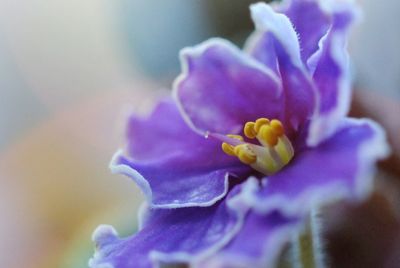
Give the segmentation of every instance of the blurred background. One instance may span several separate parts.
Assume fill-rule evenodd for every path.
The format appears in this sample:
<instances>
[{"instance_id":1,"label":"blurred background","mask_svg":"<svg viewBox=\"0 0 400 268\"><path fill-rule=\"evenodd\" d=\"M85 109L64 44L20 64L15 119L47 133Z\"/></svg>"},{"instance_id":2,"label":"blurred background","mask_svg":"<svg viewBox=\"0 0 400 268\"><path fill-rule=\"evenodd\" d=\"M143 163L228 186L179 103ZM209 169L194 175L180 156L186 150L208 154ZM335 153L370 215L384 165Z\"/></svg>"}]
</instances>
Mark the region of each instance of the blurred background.
<instances>
[{"instance_id":1,"label":"blurred background","mask_svg":"<svg viewBox=\"0 0 400 268\"><path fill-rule=\"evenodd\" d=\"M143 197L136 186L127 178L109 173L108 163L114 152L124 144L124 125L126 116L131 112L146 113L159 94L164 94L180 71L178 53L182 47L193 45L213 36L222 36L241 46L252 28L247 5L256 1L209 0L172 0L166 1L142 0L0 0L0 222L0 267L17 268L57 267L66 268L86 267L88 258L94 253L90 235L99 223L113 224L122 235L132 233L136 227L136 211ZM400 2L396 0L377 1L365 0L359 2L364 11L364 19L354 32L350 45L355 80L360 91L367 92L366 102L373 100L374 105L365 111L365 105L357 104L354 113L388 119L378 109L389 98L395 110L400 96L400 15ZM372 198L373 207L342 209L344 219L360 214L348 212L357 209L367 210L358 219L376 218L360 237L372 231L379 233L384 223L390 226L393 233L377 236L382 239L400 238L399 225L395 202L377 197ZM330 228L333 264L338 255L336 246L342 242L351 248L349 237L343 239L334 232L352 232L347 222L329 221L337 223ZM397 114L392 113L395 127L399 126ZM398 149L398 141L393 138L394 147ZM393 176L385 173L385 177Z\"/></svg>"}]
</instances>

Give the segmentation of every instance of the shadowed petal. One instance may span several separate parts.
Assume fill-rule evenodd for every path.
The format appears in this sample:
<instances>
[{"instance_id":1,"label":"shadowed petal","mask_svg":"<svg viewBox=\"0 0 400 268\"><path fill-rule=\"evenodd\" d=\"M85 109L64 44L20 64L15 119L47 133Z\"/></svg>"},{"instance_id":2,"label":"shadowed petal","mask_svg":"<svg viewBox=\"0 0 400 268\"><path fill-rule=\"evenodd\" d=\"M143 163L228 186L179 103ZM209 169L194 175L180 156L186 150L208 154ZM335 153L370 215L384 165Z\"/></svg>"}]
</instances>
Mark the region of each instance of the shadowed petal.
<instances>
[{"instance_id":1,"label":"shadowed petal","mask_svg":"<svg viewBox=\"0 0 400 268\"><path fill-rule=\"evenodd\" d=\"M263 64L273 71L275 74L279 75L278 62L277 56L275 50L274 40L273 34L269 32L259 31L254 31L249 37L246 42L244 47L244 51L248 54L254 57L255 59Z\"/></svg>"},{"instance_id":2,"label":"shadowed petal","mask_svg":"<svg viewBox=\"0 0 400 268\"><path fill-rule=\"evenodd\" d=\"M93 239L96 243L97 251L89 263L90 268L108 267L113 268L128 268L133 267L142 268L153 267L153 264L168 263L195 263L215 253L227 244L236 234L242 226L244 217L248 209L243 200L256 190L258 186L256 180L250 179L244 184L234 187L226 198L212 206L201 208L159 209L151 211L147 218L144 228L131 237L120 239L111 226L99 226L93 235Z\"/></svg>"},{"instance_id":3,"label":"shadowed petal","mask_svg":"<svg viewBox=\"0 0 400 268\"><path fill-rule=\"evenodd\" d=\"M320 0L287 0L289 1L284 1L281 12L285 14L289 18L293 25L295 30L298 35L301 49L301 57L303 62L306 63L308 59L318 48L318 42L327 32L330 25L330 19L327 13L322 9L320 3L319 5Z\"/></svg>"},{"instance_id":4,"label":"shadowed petal","mask_svg":"<svg viewBox=\"0 0 400 268\"><path fill-rule=\"evenodd\" d=\"M206 138L192 131L184 122L173 100L164 100L158 104L151 115L145 119L131 117L128 128L128 155L126 156L121 152L117 152L110 165L113 172L123 174L133 178L142 190L152 207L166 207L171 208L193 206L206 206L211 205L224 196L227 192L229 175L238 176L248 172L249 168L235 159L224 154L220 148L221 144L218 140Z\"/></svg>"},{"instance_id":5,"label":"shadowed petal","mask_svg":"<svg viewBox=\"0 0 400 268\"><path fill-rule=\"evenodd\" d=\"M283 87L283 93L285 96L285 102L281 109L285 112L284 119L285 125L292 129L296 130L310 118L315 109L316 99L316 91L313 83L301 59L299 41L296 33L290 21L285 15L273 11L271 7L264 3L260 3L251 5L251 15L256 27L256 32L249 42L246 51L256 59L261 61L268 66L273 65L273 58L276 54L277 67L276 69L281 78Z\"/></svg>"},{"instance_id":6,"label":"shadowed petal","mask_svg":"<svg viewBox=\"0 0 400 268\"><path fill-rule=\"evenodd\" d=\"M308 148L298 153L289 165L276 174L268 178L264 187L252 202L254 208L260 211L268 211L278 209L288 215L307 213L315 202L329 202L333 199L340 198L347 196L355 200L362 198L370 191L372 184L372 176L376 161L388 155L388 148L383 130L371 120L345 119L341 123L336 133L329 139L314 148Z\"/></svg>"},{"instance_id":7,"label":"shadowed petal","mask_svg":"<svg viewBox=\"0 0 400 268\"><path fill-rule=\"evenodd\" d=\"M294 235L298 230L300 226L300 221L296 218L286 218L277 212L273 212L267 215L263 215L251 212L246 217L243 226L233 240L216 255L205 261L201 267L224 267L235 268L252 267L257 268L272 267L276 267L277 261L283 247Z\"/></svg>"},{"instance_id":8,"label":"shadowed petal","mask_svg":"<svg viewBox=\"0 0 400 268\"><path fill-rule=\"evenodd\" d=\"M316 118L312 123L310 129L310 135L307 142L311 145L315 145L332 135L339 122L348 112L350 104L351 92L351 81L349 69L349 63L347 51L347 36L353 22L358 15L358 10L348 1L335 2L326 8L331 10L332 20L332 25L328 32L321 40L319 46L319 50L312 55L308 62L309 67L313 74L313 79L318 89L320 97L318 111Z\"/></svg>"},{"instance_id":9,"label":"shadowed petal","mask_svg":"<svg viewBox=\"0 0 400 268\"><path fill-rule=\"evenodd\" d=\"M253 121L261 117L276 118L280 119L283 101L281 87L278 79L269 69L247 56L230 43L221 39L211 39L195 47L182 50L181 57L183 71L174 84L174 93L186 118L193 128L203 133L207 131L226 134L239 132L246 121Z\"/></svg>"}]
</instances>

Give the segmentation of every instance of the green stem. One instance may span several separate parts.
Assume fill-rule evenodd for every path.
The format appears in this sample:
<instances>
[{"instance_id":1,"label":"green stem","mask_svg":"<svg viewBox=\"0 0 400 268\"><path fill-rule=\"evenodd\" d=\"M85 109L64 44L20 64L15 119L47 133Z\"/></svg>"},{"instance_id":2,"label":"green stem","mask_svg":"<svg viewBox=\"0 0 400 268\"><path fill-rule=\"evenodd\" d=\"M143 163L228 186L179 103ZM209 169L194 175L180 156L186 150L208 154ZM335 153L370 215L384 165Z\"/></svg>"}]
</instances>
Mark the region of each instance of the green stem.
<instances>
[{"instance_id":1,"label":"green stem","mask_svg":"<svg viewBox=\"0 0 400 268\"><path fill-rule=\"evenodd\" d=\"M323 249L321 243L321 228L319 211L316 208L311 211L310 219L306 225L303 232L299 233L294 242L294 248L293 252L294 262L294 268L321 268L325 267L323 260Z\"/></svg>"}]
</instances>

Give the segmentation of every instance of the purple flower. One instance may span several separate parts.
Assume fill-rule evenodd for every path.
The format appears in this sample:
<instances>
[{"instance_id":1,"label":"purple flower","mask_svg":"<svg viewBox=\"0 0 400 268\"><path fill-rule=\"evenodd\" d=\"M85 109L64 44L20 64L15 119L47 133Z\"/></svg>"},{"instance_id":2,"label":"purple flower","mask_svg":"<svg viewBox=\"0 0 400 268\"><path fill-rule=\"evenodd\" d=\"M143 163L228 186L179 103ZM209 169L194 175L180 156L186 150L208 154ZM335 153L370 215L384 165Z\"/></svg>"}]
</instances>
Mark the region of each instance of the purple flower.
<instances>
[{"instance_id":1,"label":"purple flower","mask_svg":"<svg viewBox=\"0 0 400 268\"><path fill-rule=\"evenodd\" d=\"M188 263L197 267L214 267L273 266L281 248L314 205L344 197L354 200L363 199L369 192L372 185L371 178L375 162L388 154L384 133L377 124L367 119L346 118L350 103L350 88L346 42L348 31L358 13L350 1L293 0L284 2L275 10L263 3L251 5L251 12L256 28L242 52L226 40L211 39L195 47L182 50L181 57L183 71L174 84L173 99L165 99L158 104L148 118L131 117L128 126L128 142L126 150L116 153L111 164L112 172L128 175L139 185L147 199L148 207L140 211L140 231L132 237L120 239L112 227L100 226L93 234L98 249L90 262L90 267L148 267L173 263Z\"/></svg>"}]
</instances>

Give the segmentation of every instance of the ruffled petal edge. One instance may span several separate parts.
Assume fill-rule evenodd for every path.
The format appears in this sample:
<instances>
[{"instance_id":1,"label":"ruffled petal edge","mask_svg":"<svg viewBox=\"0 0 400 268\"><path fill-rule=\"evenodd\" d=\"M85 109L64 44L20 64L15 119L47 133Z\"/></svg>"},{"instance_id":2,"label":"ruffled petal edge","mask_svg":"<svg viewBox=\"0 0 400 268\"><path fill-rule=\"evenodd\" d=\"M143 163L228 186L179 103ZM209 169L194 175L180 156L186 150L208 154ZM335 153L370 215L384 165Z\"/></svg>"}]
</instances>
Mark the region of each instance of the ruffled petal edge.
<instances>
[{"instance_id":1,"label":"ruffled petal edge","mask_svg":"<svg viewBox=\"0 0 400 268\"><path fill-rule=\"evenodd\" d=\"M200 253L196 254L189 254L185 252L177 252L168 254L155 250L150 251L149 257L154 267L158 267L159 263L186 263L191 266L196 267L206 259L213 255L230 242L240 230L243 224L246 215L249 209L248 204L251 197L259 188L259 184L256 178L249 177L240 187L240 192L236 194L227 201L226 205L235 213L238 219L235 225L225 236L212 246ZM120 239L116 230L111 225L99 225L92 234L92 240L96 245L96 250L93 256L88 263L90 268L118 268L110 263L101 263L101 261L105 256L106 252L103 252L103 248L109 244L114 243ZM146 217L144 211L139 211L139 221L145 221ZM146 208L145 204L142 209Z\"/></svg>"}]
</instances>

